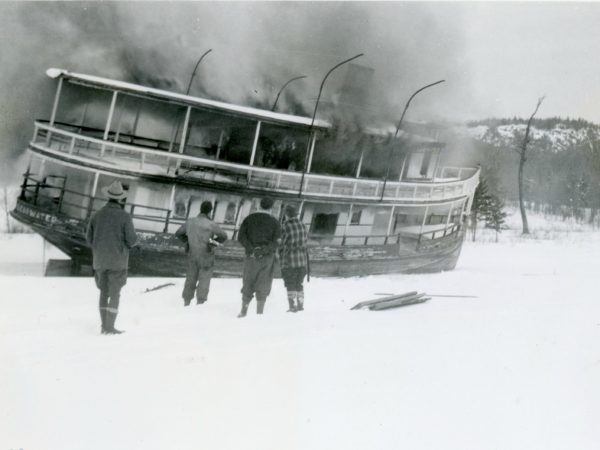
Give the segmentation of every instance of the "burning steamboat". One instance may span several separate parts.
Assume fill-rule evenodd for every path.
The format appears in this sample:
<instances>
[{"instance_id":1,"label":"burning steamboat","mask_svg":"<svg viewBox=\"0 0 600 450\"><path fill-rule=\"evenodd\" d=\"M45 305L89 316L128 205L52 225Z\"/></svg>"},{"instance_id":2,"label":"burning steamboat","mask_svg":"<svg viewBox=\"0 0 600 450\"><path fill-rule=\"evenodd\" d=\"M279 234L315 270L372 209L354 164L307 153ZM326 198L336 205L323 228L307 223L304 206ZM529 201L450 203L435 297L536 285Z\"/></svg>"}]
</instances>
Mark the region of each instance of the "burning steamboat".
<instances>
[{"instance_id":1,"label":"burning steamboat","mask_svg":"<svg viewBox=\"0 0 600 450\"><path fill-rule=\"evenodd\" d=\"M228 233L230 240L217 249L216 273L235 275L242 273L243 249L235 240L242 219L255 210L261 197L268 196L275 200L274 214L281 215L282 205L292 201L300 206L301 219L309 231L311 274L318 276L349 276L388 273L428 272L454 269L463 241L465 225L479 177L478 168L441 166L442 143L405 132L394 138L380 131L362 132L358 138L344 139L325 121L226 103L115 80L49 68L47 75L57 80L57 89L49 120L35 120L33 137L28 146L29 161L13 217L30 227L70 257L74 272L91 263L91 252L85 241L85 230L91 214L105 203L101 188L118 179L127 189L125 208L132 215L140 240L130 255L130 273L176 277L185 274L185 249L173 233L189 217L198 214L201 202L207 200L213 203L213 219Z\"/></svg>"}]
</instances>

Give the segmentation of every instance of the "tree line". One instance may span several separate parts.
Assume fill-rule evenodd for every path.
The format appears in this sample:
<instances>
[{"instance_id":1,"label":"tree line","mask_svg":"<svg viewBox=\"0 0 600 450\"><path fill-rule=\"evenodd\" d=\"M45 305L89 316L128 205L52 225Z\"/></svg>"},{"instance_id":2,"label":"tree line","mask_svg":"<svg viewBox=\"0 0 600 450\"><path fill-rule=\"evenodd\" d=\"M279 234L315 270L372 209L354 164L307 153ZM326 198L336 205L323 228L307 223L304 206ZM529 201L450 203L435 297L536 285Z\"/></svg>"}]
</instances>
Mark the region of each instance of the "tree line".
<instances>
[{"instance_id":1,"label":"tree line","mask_svg":"<svg viewBox=\"0 0 600 450\"><path fill-rule=\"evenodd\" d=\"M523 168L522 186L524 200L529 205L543 205L544 210L580 218L585 215L590 222L595 219L600 209L600 127L582 119L563 119L559 118L541 119L534 119L530 121L533 128L539 129L569 128L586 131L578 134L579 138L558 149L548 135L541 138L529 138L527 149L527 162ZM488 193L508 202L515 203L519 200L518 170L520 161L520 153L525 137L525 130L517 129L509 141L482 140L467 138L450 139L450 159L454 162L469 164L480 164ZM469 124L494 126L519 123L526 124L528 119L488 119Z\"/></svg>"}]
</instances>

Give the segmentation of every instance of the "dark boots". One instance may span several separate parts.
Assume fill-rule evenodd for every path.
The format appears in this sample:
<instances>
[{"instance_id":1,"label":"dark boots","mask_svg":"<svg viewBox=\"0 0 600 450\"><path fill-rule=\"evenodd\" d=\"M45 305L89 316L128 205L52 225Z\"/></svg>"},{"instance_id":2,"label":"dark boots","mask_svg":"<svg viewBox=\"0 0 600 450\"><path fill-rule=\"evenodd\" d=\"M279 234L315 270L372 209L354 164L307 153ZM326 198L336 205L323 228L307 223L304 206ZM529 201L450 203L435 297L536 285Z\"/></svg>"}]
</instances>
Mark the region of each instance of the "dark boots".
<instances>
[{"instance_id":1,"label":"dark boots","mask_svg":"<svg viewBox=\"0 0 600 450\"><path fill-rule=\"evenodd\" d=\"M304 302L304 292L302 291L297 291L297 301L296 310L298 311L302 311L305 309L303 308Z\"/></svg>"},{"instance_id":2,"label":"dark boots","mask_svg":"<svg viewBox=\"0 0 600 450\"><path fill-rule=\"evenodd\" d=\"M107 321L106 314L106 308L102 307L99 308L101 320L101 332L102 334L106 334L107 329L106 326Z\"/></svg>"},{"instance_id":3,"label":"dark boots","mask_svg":"<svg viewBox=\"0 0 600 450\"><path fill-rule=\"evenodd\" d=\"M251 299L242 299L242 307L241 311L238 315L238 318L242 318L246 316ZM264 308L266 301L265 299L259 300L257 298L257 308L256 310L257 314L263 314Z\"/></svg>"},{"instance_id":4,"label":"dark boots","mask_svg":"<svg viewBox=\"0 0 600 450\"><path fill-rule=\"evenodd\" d=\"M241 311L238 315L238 318L242 318L246 316L249 304L249 301L242 300L242 307Z\"/></svg>"},{"instance_id":5,"label":"dark boots","mask_svg":"<svg viewBox=\"0 0 600 450\"><path fill-rule=\"evenodd\" d=\"M124 332L122 331L114 328L114 324L116 320L117 314L117 312L109 311L111 310L106 310L105 315L105 323L103 329L103 334L121 334Z\"/></svg>"},{"instance_id":6,"label":"dark boots","mask_svg":"<svg viewBox=\"0 0 600 450\"><path fill-rule=\"evenodd\" d=\"M289 309L288 312L297 312L297 308L295 303L296 299L297 293L296 291L288 291L287 294L288 301L289 305Z\"/></svg>"}]
</instances>

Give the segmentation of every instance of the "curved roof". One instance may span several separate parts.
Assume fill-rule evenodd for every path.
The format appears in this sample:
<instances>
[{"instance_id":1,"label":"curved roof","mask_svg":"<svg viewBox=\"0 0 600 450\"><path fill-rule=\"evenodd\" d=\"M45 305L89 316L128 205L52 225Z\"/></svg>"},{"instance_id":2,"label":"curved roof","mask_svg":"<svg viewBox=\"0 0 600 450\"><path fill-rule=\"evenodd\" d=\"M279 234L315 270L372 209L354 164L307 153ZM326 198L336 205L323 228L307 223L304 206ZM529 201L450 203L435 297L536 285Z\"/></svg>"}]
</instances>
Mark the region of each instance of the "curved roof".
<instances>
[{"instance_id":1,"label":"curved roof","mask_svg":"<svg viewBox=\"0 0 600 450\"><path fill-rule=\"evenodd\" d=\"M310 126L312 118L273 112L266 110L211 100L135 84L101 77L71 72L63 69L49 68L45 73L51 78L63 77L78 83L105 89L123 91L151 97L174 101L190 105L237 115L252 117L256 119L279 123L306 126ZM330 128L330 124L326 121L315 119L313 126L319 128Z\"/></svg>"}]
</instances>

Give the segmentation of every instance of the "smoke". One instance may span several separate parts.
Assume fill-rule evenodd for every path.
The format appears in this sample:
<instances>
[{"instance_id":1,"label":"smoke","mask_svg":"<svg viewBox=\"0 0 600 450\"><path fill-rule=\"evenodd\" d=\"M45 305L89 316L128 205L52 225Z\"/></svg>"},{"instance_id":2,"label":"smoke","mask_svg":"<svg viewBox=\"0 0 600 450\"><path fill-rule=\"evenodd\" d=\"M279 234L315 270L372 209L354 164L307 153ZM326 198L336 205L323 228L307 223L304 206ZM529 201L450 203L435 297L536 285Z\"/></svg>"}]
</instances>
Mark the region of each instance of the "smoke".
<instances>
[{"instance_id":1,"label":"smoke","mask_svg":"<svg viewBox=\"0 0 600 450\"><path fill-rule=\"evenodd\" d=\"M365 54L354 63L371 71L369 86L352 86L348 64L329 75L323 94L323 108L319 107L319 117L325 118L339 107L340 99L357 98L341 94L342 89L360 91L360 104L353 107L361 117L353 119L383 126L396 122L410 94L427 83L444 78L448 82L421 94L411 107L409 120L457 119L455 110L471 101L466 94L469 69L464 62L460 7L451 3L303 2L230 3L226 2L149 2L17 2L0 4L0 60L3 66L0 83L3 102L0 106L0 141L3 178L13 172L14 160L22 153L32 132L32 119L49 117L56 83L43 74L48 67L59 67L72 71L108 77L184 93L197 60L209 48L213 50L200 64L190 94L269 109L282 85L292 77L303 75L308 77L291 83L281 96L276 110L283 112L311 115L322 78L336 63L360 53Z\"/></svg>"}]
</instances>

